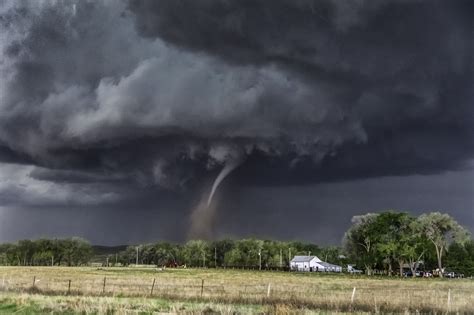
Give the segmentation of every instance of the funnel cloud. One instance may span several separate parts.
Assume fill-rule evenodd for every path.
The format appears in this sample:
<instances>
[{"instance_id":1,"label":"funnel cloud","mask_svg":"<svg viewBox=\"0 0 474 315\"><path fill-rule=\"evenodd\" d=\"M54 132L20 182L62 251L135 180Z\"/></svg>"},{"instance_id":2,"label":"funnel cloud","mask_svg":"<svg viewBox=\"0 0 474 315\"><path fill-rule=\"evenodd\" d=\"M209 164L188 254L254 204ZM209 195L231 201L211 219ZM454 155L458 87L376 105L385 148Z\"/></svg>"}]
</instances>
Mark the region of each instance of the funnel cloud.
<instances>
[{"instance_id":1,"label":"funnel cloud","mask_svg":"<svg viewBox=\"0 0 474 315\"><path fill-rule=\"evenodd\" d=\"M226 159L224 166L215 180L212 186L207 202L207 206L209 207L213 199L213 197L217 189L222 181L234 170L244 162L244 156L242 152L237 152L233 151Z\"/></svg>"},{"instance_id":2,"label":"funnel cloud","mask_svg":"<svg viewBox=\"0 0 474 315\"><path fill-rule=\"evenodd\" d=\"M474 121L473 2L468 0L438 1L389 0L385 1L286 0L264 1L194 0L42 1L5 1L0 2L0 208L12 215L47 207L58 209L119 209L117 213L133 215L133 209L155 209L163 222L172 217L175 222L194 222L202 212L206 222L221 220L220 214L236 208L226 200L235 200L238 190L266 191L288 187L305 189L322 185L399 177L438 176L455 173L470 174L474 153ZM244 217L255 212L241 194L244 206L234 211ZM199 205L212 210L188 211L196 207L194 200L201 200ZM216 190L223 191L219 202L212 201ZM473 203L467 194L461 198L464 205ZM255 201L255 208L265 207L260 201ZM182 235L190 230L180 225ZM212 181L213 185L204 189L203 185ZM319 211L308 206L305 211Z\"/></svg>"}]
</instances>

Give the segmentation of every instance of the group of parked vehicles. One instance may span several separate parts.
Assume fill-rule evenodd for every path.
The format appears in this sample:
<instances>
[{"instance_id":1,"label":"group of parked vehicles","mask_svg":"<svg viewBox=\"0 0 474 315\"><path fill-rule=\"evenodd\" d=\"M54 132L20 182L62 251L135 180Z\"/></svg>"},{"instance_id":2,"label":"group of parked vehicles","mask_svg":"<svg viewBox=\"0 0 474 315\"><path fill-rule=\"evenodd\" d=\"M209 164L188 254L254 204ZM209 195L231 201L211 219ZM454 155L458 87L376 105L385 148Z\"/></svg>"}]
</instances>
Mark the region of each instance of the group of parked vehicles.
<instances>
[{"instance_id":1,"label":"group of parked vehicles","mask_svg":"<svg viewBox=\"0 0 474 315\"><path fill-rule=\"evenodd\" d=\"M433 272L428 271L416 270L415 273L414 277L424 277L428 278L433 277L439 277L440 274L439 271L431 271ZM458 273L452 272L454 271L444 271L443 273L443 277L446 278L464 278L464 274ZM413 277L413 273L412 271L408 271L403 273L404 277Z\"/></svg>"}]
</instances>

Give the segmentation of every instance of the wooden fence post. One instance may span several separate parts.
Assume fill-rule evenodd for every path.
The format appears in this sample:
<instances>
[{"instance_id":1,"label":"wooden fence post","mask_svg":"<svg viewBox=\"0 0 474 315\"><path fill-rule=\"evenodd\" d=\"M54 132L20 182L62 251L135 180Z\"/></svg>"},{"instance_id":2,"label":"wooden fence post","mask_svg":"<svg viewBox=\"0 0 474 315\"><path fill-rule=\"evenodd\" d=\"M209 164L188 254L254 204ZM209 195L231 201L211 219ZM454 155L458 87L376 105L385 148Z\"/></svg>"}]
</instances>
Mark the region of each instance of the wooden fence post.
<instances>
[{"instance_id":1,"label":"wooden fence post","mask_svg":"<svg viewBox=\"0 0 474 315\"><path fill-rule=\"evenodd\" d=\"M270 297L271 289L271 283L269 283L267 289L267 298Z\"/></svg>"},{"instance_id":2,"label":"wooden fence post","mask_svg":"<svg viewBox=\"0 0 474 315\"><path fill-rule=\"evenodd\" d=\"M104 277L103 284L103 289L102 293L105 293L106 279L106 277Z\"/></svg>"},{"instance_id":3,"label":"wooden fence post","mask_svg":"<svg viewBox=\"0 0 474 315\"><path fill-rule=\"evenodd\" d=\"M68 280L68 289L67 294L69 295L70 294L71 284L71 280Z\"/></svg>"},{"instance_id":4,"label":"wooden fence post","mask_svg":"<svg viewBox=\"0 0 474 315\"><path fill-rule=\"evenodd\" d=\"M351 301L351 306L353 304L355 296L356 291L356 287L354 287L352 292Z\"/></svg>"},{"instance_id":5,"label":"wooden fence post","mask_svg":"<svg viewBox=\"0 0 474 315\"><path fill-rule=\"evenodd\" d=\"M201 295L200 293L201 299L203 295L204 283L204 279L202 279L201 288Z\"/></svg>"},{"instance_id":6,"label":"wooden fence post","mask_svg":"<svg viewBox=\"0 0 474 315\"><path fill-rule=\"evenodd\" d=\"M450 312L451 306L451 289L448 289L448 292L447 305L448 312Z\"/></svg>"},{"instance_id":7,"label":"wooden fence post","mask_svg":"<svg viewBox=\"0 0 474 315\"><path fill-rule=\"evenodd\" d=\"M33 277L33 282L32 286L35 287L36 280L36 276Z\"/></svg>"},{"instance_id":8,"label":"wooden fence post","mask_svg":"<svg viewBox=\"0 0 474 315\"><path fill-rule=\"evenodd\" d=\"M154 277L151 289L150 295L153 295L154 285L155 287L155 280L156 280Z\"/></svg>"}]
</instances>

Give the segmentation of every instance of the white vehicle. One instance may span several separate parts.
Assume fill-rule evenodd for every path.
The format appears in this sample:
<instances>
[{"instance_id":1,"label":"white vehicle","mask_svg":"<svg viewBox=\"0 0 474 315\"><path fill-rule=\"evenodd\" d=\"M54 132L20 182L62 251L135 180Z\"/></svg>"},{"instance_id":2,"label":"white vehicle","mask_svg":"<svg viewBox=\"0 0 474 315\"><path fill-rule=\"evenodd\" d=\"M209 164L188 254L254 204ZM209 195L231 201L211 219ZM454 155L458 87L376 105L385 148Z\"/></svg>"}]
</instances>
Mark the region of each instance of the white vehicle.
<instances>
[{"instance_id":1,"label":"white vehicle","mask_svg":"<svg viewBox=\"0 0 474 315\"><path fill-rule=\"evenodd\" d=\"M350 273L355 274L359 274L363 273L363 271L358 269L354 268L354 265L348 265L347 270Z\"/></svg>"}]
</instances>

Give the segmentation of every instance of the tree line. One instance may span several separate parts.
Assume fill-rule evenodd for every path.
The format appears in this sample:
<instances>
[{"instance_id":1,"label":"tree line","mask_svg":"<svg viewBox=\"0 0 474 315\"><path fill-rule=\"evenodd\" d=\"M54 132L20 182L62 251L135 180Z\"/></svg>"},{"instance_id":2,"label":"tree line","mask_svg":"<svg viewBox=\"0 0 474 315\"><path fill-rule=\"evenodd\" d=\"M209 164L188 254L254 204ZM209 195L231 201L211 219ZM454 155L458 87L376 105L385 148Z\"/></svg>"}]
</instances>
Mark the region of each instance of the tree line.
<instances>
[{"instance_id":1,"label":"tree line","mask_svg":"<svg viewBox=\"0 0 474 315\"><path fill-rule=\"evenodd\" d=\"M270 269L287 268L291 259L296 255L318 255L329 261L343 263L345 258L342 254L342 248L334 246L324 247L309 243L295 241L287 242L249 238L249 239L234 240L228 239L215 241L191 240L182 245L163 242L133 246L129 246L126 250L119 253L117 260L121 265L137 264L151 264L159 266L174 266L231 268Z\"/></svg>"},{"instance_id":2,"label":"tree line","mask_svg":"<svg viewBox=\"0 0 474 315\"><path fill-rule=\"evenodd\" d=\"M129 247L120 253L118 260L122 265L135 264L138 260L138 264L154 264L159 266L182 265L193 267L231 267L261 269L288 268L290 259L297 255L315 255L324 261L345 267L350 263L368 274L402 275L409 270L413 276L419 268L427 271L440 270L441 277L446 266L452 271L469 276L474 274L474 243L469 232L449 215L436 212L424 214L416 217L404 212L388 211L379 213L371 213L352 217L352 224L344 235L341 247L333 246L323 247L310 243L252 239L234 240L224 240L209 242L201 240L192 240L183 245L172 244L163 242Z\"/></svg>"},{"instance_id":3,"label":"tree line","mask_svg":"<svg viewBox=\"0 0 474 315\"><path fill-rule=\"evenodd\" d=\"M352 218L352 224L346 232L341 246L333 246L321 247L315 244L306 242L265 240L252 238L237 240L228 239L213 241L191 240L183 244L161 242L129 246L124 250L113 253L102 254L85 240L79 238L26 240L0 245L0 263L8 265L55 265L76 266L89 264L93 261L114 265L127 266L133 264L141 264L174 267L180 266L218 268L288 269L290 260L296 255L314 255L327 262L345 267L350 263L370 275L375 273L390 275L401 274L409 268L414 275L417 268L428 270L443 270L446 265L450 270L467 275L474 275L474 243L468 231L461 226L449 215L436 212L425 214L415 217L403 212L388 211L379 213L370 213Z\"/></svg>"},{"instance_id":4,"label":"tree line","mask_svg":"<svg viewBox=\"0 0 474 315\"><path fill-rule=\"evenodd\" d=\"M86 240L79 238L68 238L66 239L49 239L27 240L21 240L15 243L6 243L0 245L0 261L3 265L26 266L49 266L53 265L58 266L78 266L88 264L93 256L93 248Z\"/></svg>"}]
</instances>

